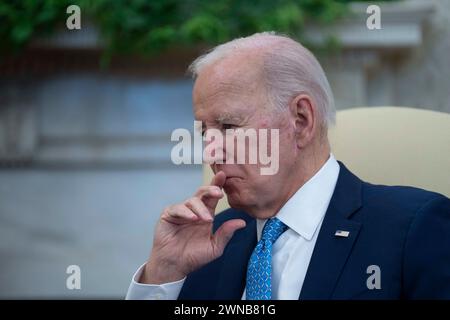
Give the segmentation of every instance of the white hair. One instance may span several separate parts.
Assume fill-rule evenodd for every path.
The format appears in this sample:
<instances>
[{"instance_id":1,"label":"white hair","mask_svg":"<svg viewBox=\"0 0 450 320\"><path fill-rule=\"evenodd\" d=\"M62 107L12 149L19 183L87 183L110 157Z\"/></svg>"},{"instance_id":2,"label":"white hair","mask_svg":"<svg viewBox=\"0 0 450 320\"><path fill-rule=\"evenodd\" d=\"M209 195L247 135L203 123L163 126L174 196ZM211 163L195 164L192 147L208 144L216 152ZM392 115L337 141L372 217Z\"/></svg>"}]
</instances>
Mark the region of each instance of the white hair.
<instances>
[{"instance_id":1,"label":"white hair","mask_svg":"<svg viewBox=\"0 0 450 320\"><path fill-rule=\"evenodd\" d=\"M274 32L262 32L246 37L238 38L217 46L205 54L194 60L188 69L194 79L198 76L205 67L213 64L237 51L259 48L263 58L263 74L269 98L275 107L285 110L291 99L302 93L308 94L317 105L321 124L326 128L335 123L335 108L333 95L329 83L321 66L313 54L299 43L284 35L279 35Z\"/></svg>"}]
</instances>

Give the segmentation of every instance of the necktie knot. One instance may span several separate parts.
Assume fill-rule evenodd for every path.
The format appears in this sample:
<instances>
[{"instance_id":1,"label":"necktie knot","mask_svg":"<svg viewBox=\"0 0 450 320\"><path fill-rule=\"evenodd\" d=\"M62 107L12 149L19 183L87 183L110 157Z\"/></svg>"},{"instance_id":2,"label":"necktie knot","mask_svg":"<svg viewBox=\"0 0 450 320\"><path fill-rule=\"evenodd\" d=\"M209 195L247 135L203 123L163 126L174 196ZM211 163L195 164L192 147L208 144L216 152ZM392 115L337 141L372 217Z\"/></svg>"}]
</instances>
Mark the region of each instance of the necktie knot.
<instances>
[{"instance_id":1,"label":"necktie knot","mask_svg":"<svg viewBox=\"0 0 450 320\"><path fill-rule=\"evenodd\" d=\"M281 221L277 218L276 217L268 220L265 225L262 232L261 240L266 241L270 241L272 245L279 237L282 233L286 231L288 227Z\"/></svg>"}]
</instances>

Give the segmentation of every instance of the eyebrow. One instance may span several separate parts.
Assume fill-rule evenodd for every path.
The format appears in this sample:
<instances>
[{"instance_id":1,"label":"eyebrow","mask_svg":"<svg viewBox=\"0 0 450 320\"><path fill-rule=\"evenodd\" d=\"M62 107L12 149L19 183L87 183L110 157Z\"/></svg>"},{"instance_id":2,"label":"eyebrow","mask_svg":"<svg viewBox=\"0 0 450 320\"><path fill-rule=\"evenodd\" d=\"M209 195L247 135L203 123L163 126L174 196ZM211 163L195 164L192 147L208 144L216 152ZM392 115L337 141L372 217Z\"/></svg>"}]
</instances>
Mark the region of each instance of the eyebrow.
<instances>
[{"instance_id":1,"label":"eyebrow","mask_svg":"<svg viewBox=\"0 0 450 320\"><path fill-rule=\"evenodd\" d=\"M242 121L243 119L241 116L229 114L230 113L224 113L216 118L216 122L220 124L222 123L231 121L232 122L238 122L238 123Z\"/></svg>"}]
</instances>

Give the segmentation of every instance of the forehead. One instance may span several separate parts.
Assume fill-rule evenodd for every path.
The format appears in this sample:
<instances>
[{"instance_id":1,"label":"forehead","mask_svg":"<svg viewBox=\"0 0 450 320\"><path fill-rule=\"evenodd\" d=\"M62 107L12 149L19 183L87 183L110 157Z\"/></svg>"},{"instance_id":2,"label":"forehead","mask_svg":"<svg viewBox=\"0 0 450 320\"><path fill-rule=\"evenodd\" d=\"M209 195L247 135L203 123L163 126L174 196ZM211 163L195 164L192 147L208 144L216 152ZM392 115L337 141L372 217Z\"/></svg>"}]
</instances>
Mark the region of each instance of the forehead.
<instances>
[{"instance_id":1,"label":"forehead","mask_svg":"<svg viewBox=\"0 0 450 320\"><path fill-rule=\"evenodd\" d=\"M229 116L238 113L251 111L252 106L255 106L265 92L264 86L260 76L261 73L258 67L253 63L246 63L240 59L228 59L204 68L194 83L193 96L194 113L197 119L208 116L214 117L225 116Z\"/></svg>"}]
</instances>

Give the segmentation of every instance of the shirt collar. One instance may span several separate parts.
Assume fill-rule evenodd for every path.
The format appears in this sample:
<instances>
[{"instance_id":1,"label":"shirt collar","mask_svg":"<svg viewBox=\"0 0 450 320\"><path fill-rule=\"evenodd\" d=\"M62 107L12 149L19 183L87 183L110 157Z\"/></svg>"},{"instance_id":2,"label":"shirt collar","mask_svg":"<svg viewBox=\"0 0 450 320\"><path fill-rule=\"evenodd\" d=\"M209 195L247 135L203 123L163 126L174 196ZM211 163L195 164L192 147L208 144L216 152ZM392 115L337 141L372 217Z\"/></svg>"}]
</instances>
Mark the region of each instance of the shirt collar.
<instances>
[{"instance_id":1,"label":"shirt collar","mask_svg":"<svg viewBox=\"0 0 450 320\"><path fill-rule=\"evenodd\" d=\"M339 173L340 167L333 154L332 153L326 163L321 167L319 171L302 186L295 193L284 205L276 215L282 222L299 235L308 240L312 239L325 214L335 188ZM257 219L257 231L258 241L261 237L262 230L267 219Z\"/></svg>"}]
</instances>

